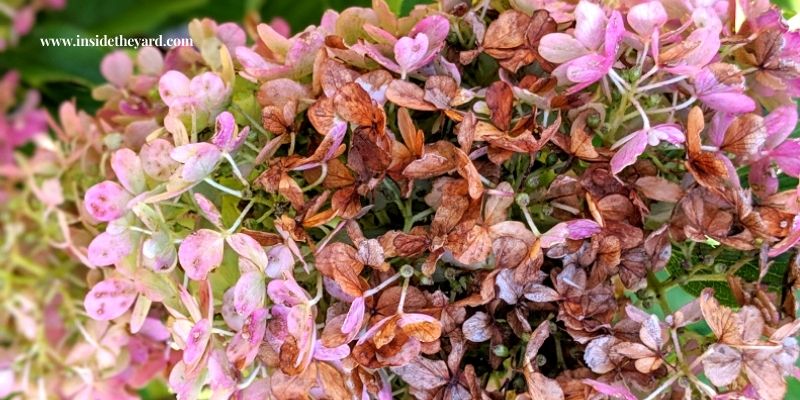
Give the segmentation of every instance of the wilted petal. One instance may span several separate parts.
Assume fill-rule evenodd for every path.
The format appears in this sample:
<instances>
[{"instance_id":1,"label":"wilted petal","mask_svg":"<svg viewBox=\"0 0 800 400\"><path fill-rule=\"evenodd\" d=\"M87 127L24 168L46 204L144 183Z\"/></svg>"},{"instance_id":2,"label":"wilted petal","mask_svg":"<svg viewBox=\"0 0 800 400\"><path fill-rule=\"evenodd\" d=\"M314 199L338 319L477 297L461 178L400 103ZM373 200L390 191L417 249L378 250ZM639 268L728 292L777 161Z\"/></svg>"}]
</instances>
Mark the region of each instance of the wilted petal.
<instances>
[{"instance_id":1,"label":"wilted petal","mask_svg":"<svg viewBox=\"0 0 800 400\"><path fill-rule=\"evenodd\" d=\"M352 332L355 330L360 328L364 320L365 305L365 301L364 297L356 297L352 302L341 328L341 332L347 334Z\"/></svg>"},{"instance_id":2,"label":"wilted petal","mask_svg":"<svg viewBox=\"0 0 800 400\"><path fill-rule=\"evenodd\" d=\"M89 188L84 197L84 207L91 216L99 221L106 222L114 220L124 215L127 211L127 205L132 197L122 186L115 182L111 181L104 181Z\"/></svg>"},{"instance_id":3,"label":"wilted petal","mask_svg":"<svg viewBox=\"0 0 800 400\"><path fill-rule=\"evenodd\" d=\"M490 339L492 334L492 321L490 316L483 312L479 311L464 322L462 328L465 338L473 342L478 343L486 341Z\"/></svg>"},{"instance_id":4,"label":"wilted petal","mask_svg":"<svg viewBox=\"0 0 800 400\"><path fill-rule=\"evenodd\" d=\"M273 280L269 282L267 289L268 296L273 302L291 307L307 302L309 300L307 294L292 278L288 280Z\"/></svg>"},{"instance_id":5,"label":"wilted petal","mask_svg":"<svg viewBox=\"0 0 800 400\"><path fill-rule=\"evenodd\" d=\"M233 116L230 112L226 111L219 114L216 118L215 134L211 137L210 142L221 149L229 150L228 147L232 143L234 132L236 129L236 123Z\"/></svg>"},{"instance_id":6,"label":"wilted petal","mask_svg":"<svg viewBox=\"0 0 800 400\"><path fill-rule=\"evenodd\" d=\"M199 193L194 193L194 199L203 215L212 223L217 226L221 226L222 222L220 213L216 206L206 197Z\"/></svg>"},{"instance_id":7,"label":"wilted petal","mask_svg":"<svg viewBox=\"0 0 800 400\"><path fill-rule=\"evenodd\" d=\"M800 140L796 139L792 139L784 142L776 148L769 152L769 156L780 168L785 174L795 177L800 177L800 150Z\"/></svg>"},{"instance_id":8,"label":"wilted petal","mask_svg":"<svg viewBox=\"0 0 800 400\"><path fill-rule=\"evenodd\" d=\"M429 44L431 48L436 48L443 44L450 30L450 24L447 18L441 15L435 14L426 17L419 21L409 33L409 36L413 37L420 33L424 34L428 39Z\"/></svg>"},{"instance_id":9,"label":"wilted petal","mask_svg":"<svg viewBox=\"0 0 800 400\"><path fill-rule=\"evenodd\" d=\"M741 371L742 361L742 356L740 352L724 344L714 344L712 353L702 360L705 374L712 383L716 386L726 386L732 383L739 375Z\"/></svg>"},{"instance_id":10,"label":"wilted petal","mask_svg":"<svg viewBox=\"0 0 800 400\"><path fill-rule=\"evenodd\" d=\"M329 361L336 361L341 360L347 357L350 353L350 348L347 344L343 344L339 346L331 348L324 346L319 340L315 344L314 353L313 357L318 360Z\"/></svg>"},{"instance_id":11,"label":"wilted petal","mask_svg":"<svg viewBox=\"0 0 800 400\"><path fill-rule=\"evenodd\" d=\"M566 78L573 82L589 84L600 80L608 71L609 66L606 62L606 58L598 54L589 54L580 57L566 64Z\"/></svg>"},{"instance_id":12,"label":"wilted petal","mask_svg":"<svg viewBox=\"0 0 800 400\"><path fill-rule=\"evenodd\" d=\"M590 386L598 392L609 396L614 399L631 400L637 400L638 398L625 387L620 385L610 384L591 379L584 379L582 382Z\"/></svg>"},{"instance_id":13,"label":"wilted petal","mask_svg":"<svg viewBox=\"0 0 800 400\"><path fill-rule=\"evenodd\" d=\"M259 243L249 235L242 233L238 233L228 237L226 240L229 245L240 257L240 268L242 265L241 258L248 260L260 271L264 270L268 263L268 257L267 255Z\"/></svg>"},{"instance_id":14,"label":"wilted petal","mask_svg":"<svg viewBox=\"0 0 800 400\"><path fill-rule=\"evenodd\" d=\"M126 280L115 278L110 278L96 284L89 292L84 299L84 306L88 315L93 319L103 321L114 319L125 313L131 306L134 302L138 294L132 282Z\"/></svg>"},{"instance_id":15,"label":"wilted petal","mask_svg":"<svg viewBox=\"0 0 800 400\"><path fill-rule=\"evenodd\" d=\"M575 240L584 239L590 237L596 233L600 232L601 228L596 222L586 219L579 219L566 222L562 222L556 225L546 232L540 237L541 247L548 248L565 242L566 239Z\"/></svg>"},{"instance_id":16,"label":"wilted petal","mask_svg":"<svg viewBox=\"0 0 800 400\"><path fill-rule=\"evenodd\" d=\"M187 237L181 242L178 253L179 260L188 277L194 280L205 280L209 272L219 266L222 262L224 247L224 238L217 232L205 228L193 233Z\"/></svg>"},{"instance_id":17,"label":"wilted petal","mask_svg":"<svg viewBox=\"0 0 800 400\"><path fill-rule=\"evenodd\" d=\"M672 144L677 145L681 144L685 142L685 135L677 124L661 124L652 127L647 133L648 139L648 144L655 146L661 142L666 141Z\"/></svg>"}]
</instances>

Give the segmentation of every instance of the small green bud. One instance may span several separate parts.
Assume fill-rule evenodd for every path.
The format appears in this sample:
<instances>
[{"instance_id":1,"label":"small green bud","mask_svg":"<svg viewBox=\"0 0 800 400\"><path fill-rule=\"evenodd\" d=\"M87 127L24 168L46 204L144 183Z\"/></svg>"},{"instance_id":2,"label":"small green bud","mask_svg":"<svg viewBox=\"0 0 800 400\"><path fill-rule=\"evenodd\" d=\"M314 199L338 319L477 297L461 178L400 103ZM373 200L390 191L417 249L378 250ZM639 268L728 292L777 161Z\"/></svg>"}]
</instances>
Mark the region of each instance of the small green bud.
<instances>
[{"instance_id":1,"label":"small green bud","mask_svg":"<svg viewBox=\"0 0 800 400\"><path fill-rule=\"evenodd\" d=\"M509 352L508 348L504 345L501 344L494 347L493 350L494 355L498 356L499 357L504 358L509 356Z\"/></svg>"},{"instance_id":2,"label":"small green bud","mask_svg":"<svg viewBox=\"0 0 800 400\"><path fill-rule=\"evenodd\" d=\"M638 80L641 76L641 70L637 67L628 70L628 81L632 83Z\"/></svg>"},{"instance_id":3,"label":"small green bud","mask_svg":"<svg viewBox=\"0 0 800 400\"><path fill-rule=\"evenodd\" d=\"M122 145L124 140L123 135L119 133L112 133L105 136L103 140L106 147L110 150L115 150L120 149Z\"/></svg>"},{"instance_id":4,"label":"small green bud","mask_svg":"<svg viewBox=\"0 0 800 400\"><path fill-rule=\"evenodd\" d=\"M540 176L537 174L531 174L526 178L525 183L526 187L532 189L538 187L540 183Z\"/></svg>"},{"instance_id":5,"label":"small green bud","mask_svg":"<svg viewBox=\"0 0 800 400\"><path fill-rule=\"evenodd\" d=\"M401 267L399 272L402 277L407 279L412 277L414 274L414 269L411 265L407 264L406 264Z\"/></svg>"},{"instance_id":6,"label":"small green bud","mask_svg":"<svg viewBox=\"0 0 800 400\"><path fill-rule=\"evenodd\" d=\"M588 127L593 128L591 129L596 129L599 127L600 123L600 118L598 114L592 114L587 117L587 118L586 122Z\"/></svg>"},{"instance_id":7,"label":"small green bud","mask_svg":"<svg viewBox=\"0 0 800 400\"><path fill-rule=\"evenodd\" d=\"M522 208L526 208L529 204L530 202L530 198L528 194L526 193L520 193L516 195L515 201L518 206Z\"/></svg>"},{"instance_id":8,"label":"small green bud","mask_svg":"<svg viewBox=\"0 0 800 400\"><path fill-rule=\"evenodd\" d=\"M537 354L536 359L536 363L538 367L541 367L545 365L547 361L547 358L542 354Z\"/></svg>"}]
</instances>

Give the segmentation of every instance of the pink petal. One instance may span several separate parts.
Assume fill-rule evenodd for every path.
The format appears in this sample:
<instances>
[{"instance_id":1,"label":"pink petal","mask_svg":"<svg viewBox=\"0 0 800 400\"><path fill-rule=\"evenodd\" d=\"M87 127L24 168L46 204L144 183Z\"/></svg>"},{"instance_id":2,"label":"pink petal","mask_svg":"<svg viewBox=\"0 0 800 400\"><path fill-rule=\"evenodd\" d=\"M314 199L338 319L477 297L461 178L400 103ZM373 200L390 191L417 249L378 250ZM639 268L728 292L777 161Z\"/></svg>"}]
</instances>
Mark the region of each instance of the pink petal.
<instances>
[{"instance_id":1,"label":"pink petal","mask_svg":"<svg viewBox=\"0 0 800 400\"><path fill-rule=\"evenodd\" d=\"M690 66L700 68L710 63L717 54L720 46L719 27L711 26L701 28L697 29L690 34L685 40L692 42L697 42L701 44L698 47L690 51L684 60Z\"/></svg>"},{"instance_id":2,"label":"pink petal","mask_svg":"<svg viewBox=\"0 0 800 400\"><path fill-rule=\"evenodd\" d=\"M246 35L243 29L236 23L228 22L230 23L224 23L218 26L216 31L216 35L225 45L232 52L235 48L246 45Z\"/></svg>"},{"instance_id":3,"label":"pink petal","mask_svg":"<svg viewBox=\"0 0 800 400\"><path fill-rule=\"evenodd\" d=\"M216 118L216 131L209 142L222 149L228 150L228 146L230 146L233 140L233 134L237 127L233 116L230 112L226 111L219 114Z\"/></svg>"},{"instance_id":4,"label":"pink petal","mask_svg":"<svg viewBox=\"0 0 800 400\"><path fill-rule=\"evenodd\" d=\"M118 234L114 234L107 232L103 232L94 238L88 247L88 259L95 267L101 267L116 264L133 251L133 241L129 234L125 232Z\"/></svg>"},{"instance_id":5,"label":"pink petal","mask_svg":"<svg viewBox=\"0 0 800 400\"><path fill-rule=\"evenodd\" d=\"M106 222L114 220L124 215L127 211L127 203L131 200L131 196L122 186L115 182L111 181L104 181L89 188L85 195L84 202L85 209L94 218L99 221Z\"/></svg>"},{"instance_id":6,"label":"pink petal","mask_svg":"<svg viewBox=\"0 0 800 400\"><path fill-rule=\"evenodd\" d=\"M226 352L230 361L236 363L241 362L245 365L251 364L257 355L259 348L265 336L267 325L267 319L270 314L266 309L261 308L254 311L246 320L242 328L231 340L227 347Z\"/></svg>"},{"instance_id":7,"label":"pink petal","mask_svg":"<svg viewBox=\"0 0 800 400\"><path fill-rule=\"evenodd\" d=\"M626 167L635 163L637 159L644 151L648 143L648 134L644 131L636 131L614 155L610 161L611 171L615 176Z\"/></svg>"},{"instance_id":8,"label":"pink petal","mask_svg":"<svg viewBox=\"0 0 800 400\"><path fill-rule=\"evenodd\" d=\"M762 198L766 197L777 192L779 185L778 180L771 166L769 157L765 157L750 165L749 180L750 186L756 195Z\"/></svg>"},{"instance_id":9,"label":"pink petal","mask_svg":"<svg viewBox=\"0 0 800 400\"><path fill-rule=\"evenodd\" d=\"M190 366L191 366L198 362L205 352L211 337L211 331L212 325L209 319L204 318L197 322L188 333L186 340L186 346L183 352L183 362Z\"/></svg>"},{"instance_id":10,"label":"pink petal","mask_svg":"<svg viewBox=\"0 0 800 400\"><path fill-rule=\"evenodd\" d=\"M104 57L100 67L102 75L113 85L119 87L125 87L128 81L133 74L133 63L127 53L121 50L117 50Z\"/></svg>"},{"instance_id":11,"label":"pink petal","mask_svg":"<svg viewBox=\"0 0 800 400\"><path fill-rule=\"evenodd\" d=\"M794 177L800 177L800 140L796 139L791 140L787 140L773 150L769 152L769 156L773 162L775 162L784 173Z\"/></svg>"},{"instance_id":12,"label":"pink petal","mask_svg":"<svg viewBox=\"0 0 800 400\"><path fill-rule=\"evenodd\" d=\"M798 121L798 117L797 106L793 104L778 107L773 110L764 118L764 122L767 132L767 139L765 143L765 148L772 149L776 147L788 138L794 130Z\"/></svg>"},{"instance_id":13,"label":"pink petal","mask_svg":"<svg viewBox=\"0 0 800 400\"><path fill-rule=\"evenodd\" d=\"M273 302L291 307L305 303L309 300L307 294L293 279L283 280L277 279L269 282L267 289L268 296Z\"/></svg>"},{"instance_id":14,"label":"pink petal","mask_svg":"<svg viewBox=\"0 0 800 400\"><path fill-rule=\"evenodd\" d=\"M350 348L347 344L343 344L339 346L332 348L327 347L323 346L319 340L315 344L314 353L313 357L318 360L327 361L338 361L343 359L347 357L350 353Z\"/></svg>"},{"instance_id":15,"label":"pink petal","mask_svg":"<svg viewBox=\"0 0 800 400\"><path fill-rule=\"evenodd\" d=\"M666 11L663 6L659 1L651 1L639 4L630 8L627 15L627 20L629 24L640 37L645 38L649 38L654 31L658 29L666 23L668 17Z\"/></svg>"},{"instance_id":16,"label":"pink petal","mask_svg":"<svg viewBox=\"0 0 800 400\"><path fill-rule=\"evenodd\" d=\"M342 333L348 334L361 327L364 320L365 304L365 299L362 297L356 297L352 303L349 309L341 328Z\"/></svg>"},{"instance_id":17,"label":"pink petal","mask_svg":"<svg viewBox=\"0 0 800 400\"><path fill-rule=\"evenodd\" d=\"M176 148L171 151L170 155L174 160L184 164L181 176L187 181L194 182L202 180L213 172L222 155L220 149L211 143L202 142L184 145Z\"/></svg>"},{"instance_id":18,"label":"pink petal","mask_svg":"<svg viewBox=\"0 0 800 400\"><path fill-rule=\"evenodd\" d=\"M625 33L624 25L621 14L617 11L613 11L606 27L605 35L604 52L607 59L608 57L607 63L610 65L616 57L616 53L623 36Z\"/></svg>"},{"instance_id":19,"label":"pink petal","mask_svg":"<svg viewBox=\"0 0 800 400\"><path fill-rule=\"evenodd\" d=\"M215 205L203 195L199 193L194 193L194 199L203 215L211 222L218 227L222 227L222 222L221 215L219 211Z\"/></svg>"},{"instance_id":20,"label":"pink petal","mask_svg":"<svg viewBox=\"0 0 800 400\"><path fill-rule=\"evenodd\" d=\"M190 81L188 77L180 72L172 70L165 73L159 80L159 94L166 105L171 106L179 99L187 97L191 94L189 89Z\"/></svg>"},{"instance_id":21,"label":"pink petal","mask_svg":"<svg viewBox=\"0 0 800 400\"><path fill-rule=\"evenodd\" d=\"M576 240L588 238L597 233L602 229L597 223L591 220L583 219L570 221L559 223L543 234L540 238L541 247L548 248L560 244L565 243L567 239Z\"/></svg>"},{"instance_id":22,"label":"pink petal","mask_svg":"<svg viewBox=\"0 0 800 400\"><path fill-rule=\"evenodd\" d=\"M698 97L704 104L710 108L720 112L736 114L751 112L755 110L756 106L755 102L748 96L742 93L732 92L716 92L718 93L713 93L698 95Z\"/></svg>"},{"instance_id":23,"label":"pink petal","mask_svg":"<svg viewBox=\"0 0 800 400\"><path fill-rule=\"evenodd\" d=\"M606 63L606 58L597 54L589 54L571 61L567 64L566 77L571 81L577 83L592 83L601 79L608 71L609 67Z\"/></svg>"},{"instance_id":24,"label":"pink petal","mask_svg":"<svg viewBox=\"0 0 800 400\"><path fill-rule=\"evenodd\" d=\"M135 288L132 282L126 280L115 278L109 278L98 283L89 291L84 300L84 306L88 315L92 318L99 321L103 321L115 319L125 313L131 306L134 302L138 293Z\"/></svg>"},{"instance_id":25,"label":"pink petal","mask_svg":"<svg viewBox=\"0 0 800 400\"><path fill-rule=\"evenodd\" d=\"M235 309L240 315L247 316L251 314L254 310L263 306L266 293L266 288L264 276L260 271L253 271L242 274L236 284L234 292L234 305Z\"/></svg>"},{"instance_id":26,"label":"pink petal","mask_svg":"<svg viewBox=\"0 0 800 400\"><path fill-rule=\"evenodd\" d=\"M661 124L652 127L648 132L648 143L652 146L657 146L660 142L665 141L675 145L679 145L685 142L685 136L683 132L677 124Z\"/></svg>"},{"instance_id":27,"label":"pink petal","mask_svg":"<svg viewBox=\"0 0 800 400\"><path fill-rule=\"evenodd\" d=\"M576 39L570 35L563 33L553 33L545 35L540 41L539 46L539 52L543 58L550 62L560 64L575 59L584 55L588 54L588 50Z\"/></svg>"},{"instance_id":28,"label":"pink petal","mask_svg":"<svg viewBox=\"0 0 800 400\"><path fill-rule=\"evenodd\" d=\"M586 0L581 0L575 9L576 28L574 32L576 39L582 43L587 49L594 50L598 50L603 42L605 29L607 21L605 14L601 8L596 4Z\"/></svg>"},{"instance_id":29,"label":"pink petal","mask_svg":"<svg viewBox=\"0 0 800 400\"><path fill-rule=\"evenodd\" d=\"M113 153L111 159L111 166L120 182L130 193L137 194L144 192L146 189L145 178L141 161L139 157L131 150L127 148L122 148Z\"/></svg>"},{"instance_id":30,"label":"pink petal","mask_svg":"<svg viewBox=\"0 0 800 400\"><path fill-rule=\"evenodd\" d=\"M426 56L429 44L427 35L422 34L417 34L415 38L406 37L400 38L394 46L394 52L397 63L400 67L401 73L405 73L413 71L423 66L419 64Z\"/></svg>"},{"instance_id":31,"label":"pink petal","mask_svg":"<svg viewBox=\"0 0 800 400\"><path fill-rule=\"evenodd\" d=\"M226 240L229 245L240 257L250 261L258 271L262 271L269 262L267 255L261 245L254 239L248 235L243 233L238 233L228 237Z\"/></svg>"},{"instance_id":32,"label":"pink petal","mask_svg":"<svg viewBox=\"0 0 800 400\"><path fill-rule=\"evenodd\" d=\"M168 179L179 165L176 161L171 158L170 154L174 147L169 141L162 139L157 139L145 144L141 148L139 156L141 160L142 168L147 175L157 180L164 181Z\"/></svg>"},{"instance_id":33,"label":"pink petal","mask_svg":"<svg viewBox=\"0 0 800 400\"><path fill-rule=\"evenodd\" d=\"M162 53L156 47L144 47L139 50L137 54L136 63L140 72L147 75L157 76L161 74L164 64Z\"/></svg>"},{"instance_id":34,"label":"pink petal","mask_svg":"<svg viewBox=\"0 0 800 400\"><path fill-rule=\"evenodd\" d=\"M224 245L224 238L217 232L206 229L201 229L185 238L181 243L179 248L178 255L180 263L189 278L200 281L205 280L209 272L221 265L223 257Z\"/></svg>"},{"instance_id":35,"label":"pink petal","mask_svg":"<svg viewBox=\"0 0 800 400\"><path fill-rule=\"evenodd\" d=\"M352 46L351 45L351 50L355 51L360 54L364 54L368 56L385 68L393 72L400 73L401 69L399 65L394 61L383 55L378 48L371 44L363 43L358 43Z\"/></svg>"},{"instance_id":36,"label":"pink petal","mask_svg":"<svg viewBox=\"0 0 800 400\"><path fill-rule=\"evenodd\" d=\"M443 44L450 30L450 24L448 19L441 15L435 14L421 19L407 35L414 38L419 32L427 36L430 49L431 48L435 48Z\"/></svg>"},{"instance_id":37,"label":"pink petal","mask_svg":"<svg viewBox=\"0 0 800 400\"><path fill-rule=\"evenodd\" d=\"M637 400L637 397L633 394L626 388L622 386L610 384L591 379L584 379L582 382L590 386L599 392L599 393L604 394L616 399L631 400Z\"/></svg>"},{"instance_id":38,"label":"pink petal","mask_svg":"<svg viewBox=\"0 0 800 400\"><path fill-rule=\"evenodd\" d=\"M273 279L291 276L293 267L295 263L294 258L289 248L285 245L279 244L280 245L273 246L267 253L268 262L264 271L267 276Z\"/></svg>"}]
</instances>

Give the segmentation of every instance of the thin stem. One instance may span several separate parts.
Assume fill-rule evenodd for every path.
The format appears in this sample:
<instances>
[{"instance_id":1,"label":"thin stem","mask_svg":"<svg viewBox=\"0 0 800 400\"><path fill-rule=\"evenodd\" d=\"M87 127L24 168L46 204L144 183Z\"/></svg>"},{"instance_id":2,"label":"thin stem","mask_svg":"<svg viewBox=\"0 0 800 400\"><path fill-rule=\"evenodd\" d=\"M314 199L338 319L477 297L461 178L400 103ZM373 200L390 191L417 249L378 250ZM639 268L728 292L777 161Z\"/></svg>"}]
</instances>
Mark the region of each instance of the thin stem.
<instances>
[{"instance_id":1,"label":"thin stem","mask_svg":"<svg viewBox=\"0 0 800 400\"><path fill-rule=\"evenodd\" d=\"M322 299L323 295L323 281L322 274L318 273L317 278L317 283L316 294L314 298L310 300L309 305L309 306L313 306L315 305Z\"/></svg>"},{"instance_id":2,"label":"thin stem","mask_svg":"<svg viewBox=\"0 0 800 400\"><path fill-rule=\"evenodd\" d=\"M650 70L640 77L641 78L637 81L637 85L642 83L643 82L644 82L653 75L658 72L659 68L658 65L654 65Z\"/></svg>"},{"instance_id":3,"label":"thin stem","mask_svg":"<svg viewBox=\"0 0 800 400\"><path fill-rule=\"evenodd\" d=\"M245 187L249 187L249 183L243 176L237 164L229 153L225 152L224 151L223 156L228 162L231 166L234 174L240 181Z\"/></svg>"},{"instance_id":4,"label":"thin stem","mask_svg":"<svg viewBox=\"0 0 800 400\"><path fill-rule=\"evenodd\" d=\"M401 292L401 296L398 304L397 313L402 315L407 291L409 284L410 278L405 278L402 288Z\"/></svg>"},{"instance_id":5,"label":"thin stem","mask_svg":"<svg viewBox=\"0 0 800 400\"><path fill-rule=\"evenodd\" d=\"M664 391L670 387L678 378L682 376L682 374L678 373L667 380L660 386L643 400L652 400L656 398Z\"/></svg>"},{"instance_id":6,"label":"thin stem","mask_svg":"<svg viewBox=\"0 0 800 400\"><path fill-rule=\"evenodd\" d=\"M241 224L243 220L247 214L254 204L254 200L250 200L231 227L227 230L228 234L231 234L236 231Z\"/></svg>"},{"instance_id":7,"label":"thin stem","mask_svg":"<svg viewBox=\"0 0 800 400\"><path fill-rule=\"evenodd\" d=\"M527 223L532 232L538 237L542 235L541 234L534 222L530 213L527 207L520 207L525 217Z\"/></svg>"},{"instance_id":8,"label":"thin stem","mask_svg":"<svg viewBox=\"0 0 800 400\"><path fill-rule=\"evenodd\" d=\"M317 180L312 183L301 189L302 192L306 192L318 186L323 183L327 176L328 172L328 168L327 163L322 163L321 166L321 170L320 175Z\"/></svg>"},{"instance_id":9,"label":"thin stem","mask_svg":"<svg viewBox=\"0 0 800 400\"><path fill-rule=\"evenodd\" d=\"M203 180L211 186L221 191L239 198L243 198L242 192L228 187L221 184L215 181L212 178L208 177Z\"/></svg>"},{"instance_id":10,"label":"thin stem","mask_svg":"<svg viewBox=\"0 0 800 400\"><path fill-rule=\"evenodd\" d=\"M676 77L648 85L640 87L635 91L638 93L642 93L654 89L680 82L688 78L689 77L681 75Z\"/></svg>"},{"instance_id":11,"label":"thin stem","mask_svg":"<svg viewBox=\"0 0 800 400\"><path fill-rule=\"evenodd\" d=\"M238 388L236 389L243 390L247 388L254 382L262 368L262 364L258 362L258 364L248 377L236 387Z\"/></svg>"},{"instance_id":12,"label":"thin stem","mask_svg":"<svg viewBox=\"0 0 800 400\"><path fill-rule=\"evenodd\" d=\"M614 68L610 69L608 74L612 81L621 93L626 94L624 93L630 92L631 89L628 83L614 71Z\"/></svg>"},{"instance_id":13,"label":"thin stem","mask_svg":"<svg viewBox=\"0 0 800 400\"><path fill-rule=\"evenodd\" d=\"M371 296L379 292L393 283L403 275L398 272L375 287L370 289L363 293L362 297L366 298Z\"/></svg>"}]
</instances>

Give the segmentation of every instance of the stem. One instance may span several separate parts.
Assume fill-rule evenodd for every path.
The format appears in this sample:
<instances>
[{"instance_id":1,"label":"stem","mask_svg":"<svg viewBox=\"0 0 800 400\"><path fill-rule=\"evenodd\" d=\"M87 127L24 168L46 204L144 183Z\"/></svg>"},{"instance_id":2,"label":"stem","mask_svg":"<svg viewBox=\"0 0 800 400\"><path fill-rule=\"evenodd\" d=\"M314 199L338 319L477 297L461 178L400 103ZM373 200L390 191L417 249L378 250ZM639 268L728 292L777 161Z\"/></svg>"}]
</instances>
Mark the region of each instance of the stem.
<instances>
[{"instance_id":1,"label":"stem","mask_svg":"<svg viewBox=\"0 0 800 400\"><path fill-rule=\"evenodd\" d=\"M316 294L314 298L310 300L309 305L309 306L313 306L315 305L322 299L323 295L323 281L322 274L318 273L317 277Z\"/></svg>"},{"instance_id":2,"label":"stem","mask_svg":"<svg viewBox=\"0 0 800 400\"><path fill-rule=\"evenodd\" d=\"M321 166L321 171L320 175L318 179L312 183L301 189L302 192L306 192L310 190L323 183L327 176L328 172L328 168L327 163L322 163Z\"/></svg>"},{"instance_id":3,"label":"stem","mask_svg":"<svg viewBox=\"0 0 800 400\"><path fill-rule=\"evenodd\" d=\"M234 223L228 230L228 234L232 234L239 227L243 220L246 215L252 207L254 205L254 201L250 200L246 206L240 214L237 219Z\"/></svg>"},{"instance_id":4,"label":"stem","mask_svg":"<svg viewBox=\"0 0 800 400\"><path fill-rule=\"evenodd\" d=\"M656 293L657 298L659 302L659 305L665 315L671 314L671 310L666 300L665 292L660 282L653 272L648 272L647 277L647 281L648 287L653 288Z\"/></svg>"},{"instance_id":5,"label":"stem","mask_svg":"<svg viewBox=\"0 0 800 400\"><path fill-rule=\"evenodd\" d=\"M245 187L249 187L249 183L243 176L238 166L229 153L225 152L224 151L223 156L228 162L231 166L234 174L240 181Z\"/></svg>"},{"instance_id":6,"label":"stem","mask_svg":"<svg viewBox=\"0 0 800 400\"><path fill-rule=\"evenodd\" d=\"M521 208L524 215L527 223L532 232L538 237L542 235L541 234L534 222L530 213L527 207L519 207Z\"/></svg>"},{"instance_id":7,"label":"stem","mask_svg":"<svg viewBox=\"0 0 800 400\"><path fill-rule=\"evenodd\" d=\"M243 198L242 192L228 187L221 184L215 181L209 177L208 177L203 180L211 186L221 191L239 198Z\"/></svg>"},{"instance_id":8,"label":"stem","mask_svg":"<svg viewBox=\"0 0 800 400\"><path fill-rule=\"evenodd\" d=\"M640 84L659 71L658 65L654 65L648 72L641 76L639 80L637 81L637 85Z\"/></svg>"},{"instance_id":9,"label":"stem","mask_svg":"<svg viewBox=\"0 0 800 400\"><path fill-rule=\"evenodd\" d=\"M402 276L399 272L398 272L375 287L370 289L363 293L362 297L366 298L371 296L379 292L393 283Z\"/></svg>"},{"instance_id":10,"label":"stem","mask_svg":"<svg viewBox=\"0 0 800 400\"><path fill-rule=\"evenodd\" d=\"M670 387L682 374L678 373L667 380L660 386L654 391L643 400L652 400L656 398L664 391Z\"/></svg>"},{"instance_id":11,"label":"stem","mask_svg":"<svg viewBox=\"0 0 800 400\"><path fill-rule=\"evenodd\" d=\"M648 85L640 87L636 90L637 93L641 93L650 90L658 88L676 83L684 80L689 77L681 75L676 77Z\"/></svg>"},{"instance_id":12,"label":"stem","mask_svg":"<svg viewBox=\"0 0 800 400\"><path fill-rule=\"evenodd\" d=\"M401 292L401 296L399 302L397 310L398 314L402 314L403 313L403 309L406 297L407 290L409 285L410 278L405 278L402 288Z\"/></svg>"}]
</instances>

